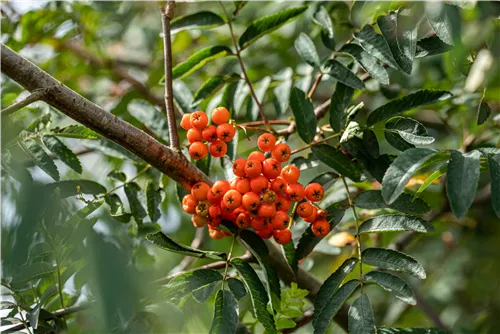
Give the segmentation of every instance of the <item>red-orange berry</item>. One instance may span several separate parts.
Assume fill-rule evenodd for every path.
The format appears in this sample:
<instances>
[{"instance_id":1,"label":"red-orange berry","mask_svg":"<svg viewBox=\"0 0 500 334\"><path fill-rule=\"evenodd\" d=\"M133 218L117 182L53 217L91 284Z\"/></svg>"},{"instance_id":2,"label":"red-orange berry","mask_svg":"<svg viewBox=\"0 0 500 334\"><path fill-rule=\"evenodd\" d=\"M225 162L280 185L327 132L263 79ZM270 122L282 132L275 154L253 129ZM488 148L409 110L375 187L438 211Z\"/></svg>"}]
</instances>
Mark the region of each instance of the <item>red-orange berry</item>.
<instances>
[{"instance_id":1,"label":"red-orange berry","mask_svg":"<svg viewBox=\"0 0 500 334\"><path fill-rule=\"evenodd\" d=\"M210 144L210 153L213 157L218 158L223 157L227 152L227 145L226 143L218 139L216 140Z\"/></svg>"},{"instance_id":2,"label":"red-orange berry","mask_svg":"<svg viewBox=\"0 0 500 334\"><path fill-rule=\"evenodd\" d=\"M306 218L310 217L313 213L313 207L310 203L306 202L302 202L304 203L300 203L297 208L297 213L300 217L305 218Z\"/></svg>"},{"instance_id":3,"label":"red-orange berry","mask_svg":"<svg viewBox=\"0 0 500 334\"><path fill-rule=\"evenodd\" d=\"M321 219L316 221L312 224L311 229L313 233L316 237L323 237L327 235L330 231L330 228L331 230L329 223L325 220Z\"/></svg>"},{"instance_id":4,"label":"red-orange berry","mask_svg":"<svg viewBox=\"0 0 500 334\"><path fill-rule=\"evenodd\" d=\"M273 234L274 229L270 223L268 223L265 228L260 230L256 232L258 236L262 238L263 239L269 239Z\"/></svg>"},{"instance_id":5,"label":"red-orange berry","mask_svg":"<svg viewBox=\"0 0 500 334\"><path fill-rule=\"evenodd\" d=\"M290 184L288 185L286 190L287 198L291 201L293 202L297 202L301 201L304 197L304 187L299 183L293 183L295 184Z\"/></svg>"},{"instance_id":6,"label":"red-orange berry","mask_svg":"<svg viewBox=\"0 0 500 334\"><path fill-rule=\"evenodd\" d=\"M200 141L195 141L197 142L192 143L189 148L189 153L192 159L196 160L200 160L206 157L208 153L208 150L207 145Z\"/></svg>"},{"instance_id":7,"label":"red-orange berry","mask_svg":"<svg viewBox=\"0 0 500 334\"><path fill-rule=\"evenodd\" d=\"M328 212L325 210L318 210L317 213L317 219L322 219L327 220L328 216Z\"/></svg>"},{"instance_id":8,"label":"red-orange berry","mask_svg":"<svg viewBox=\"0 0 500 334\"><path fill-rule=\"evenodd\" d=\"M191 219L193 224L196 228L200 228L208 224L208 221L206 217L203 217L199 215L193 215Z\"/></svg>"},{"instance_id":9,"label":"red-orange berry","mask_svg":"<svg viewBox=\"0 0 500 334\"><path fill-rule=\"evenodd\" d=\"M188 205L186 206L196 207L196 206L198 203L195 196L191 194L187 194L183 197L182 201L182 205Z\"/></svg>"},{"instance_id":10,"label":"red-orange berry","mask_svg":"<svg viewBox=\"0 0 500 334\"><path fill-rule=\"evenodd\" d=\"M317 208L313 206L313 210L312 214L308 217L303 219L305 221L309 223L314 223L317 219L317 214L318 210Z\"/></svg>"},{"instance_id":11,"label":"red-orange berry","mask_svg":"<svg viewBox=\"0 0 500 334\"><path fill-rule=\"evenodd\" d=\"M276 179L280 174L281 172L281 164L276 160L272 158L271 158L264 160L262 163L262 174L267 178L270 180Z\"/></svg>"},{"instance_id":12,"label":"red-orange berry","mask_svg":"<svg viewBox=\"0 0 500 334\"><path fill-rule=\"evenodd\" d=\"M222 211L219 205L211 205L209 208L208 213L209 211L209 216L215 219L220 219L222 214Z\"/></svg>"},{"instance_id":13,"label":"red-orange berry","mask_svg":"<svg viewBox=\"0 0 500 334\"><path fill-rule=\"evenodd\" d=\"M191 144L197 141L202 141L203 137L202 136L202 132L198 129L194 128L190 128L192 129L189 129L186 135L186 137Z\"/></svg>"},{"instance_id":14,"label":"red-orange berry","mask_svg":"<svg viewBox=\"0 0 500 334\"><path fill-rule=\"evenodd\" d=\"M250 217L248 213L240 213L237 217L235 223L240 229L244 229L249 227L250 225Z\"/></svg>"},{"instance_id":15,"label":"red-orange berry","mask_svg":"<svg viewBox=\"0 0 500 334\"><path fill-rule=\"evenodd\" d=\"M312 202L316 202L321 200L322 198L323 200L324 193L324 189L320 184L316 183L310 183L305 189L305 194L306 198Z\"/></svg>"},{"instance_id":16,"label":"red-orange berry","mask_svg":"<svg viewBox=\"0 0 500 334\"><path fill-rule=\"evenodd\" d=\"M228 110L224 107L218 107L214 109L213 110L211 116L213 123L217 124L218 125L228 122L230 118L230 114Z\"/></svg>"},{"instance_id":17,"label":"red-orange berry","mask_svg":"<svg viewBox=\"0 0 500 334\"><path fill-rule=\"evenodd\" d=\"M250 179L250 187L253 192L257 194L261 194L264 190L268 189L269 183L267 179L263 176L259 175Z\"/></svg>"},{"instance_id":18,"label":"red-orange berry","mask_svg":"<svg viewBox=\"0 0 500 334\"><path fill-rule=\"evenodd\" d=\"M210 202L206 200L202 201L200 201L196 207L196 214L203 217L207 217L209 213Z\"/></svg>"},{"instance_id":19,"label":"red-orange berry","mask_svg":"<svg viewBox=\"0 0 500 334\"><path fill-rule=\"evenodd\" d=\"M245 172L246 175L251 178L255 177L261 174L262 170L262 165L260 161L250 159L248 160L247 160L244 168Z\"/></svg>"},{"instance_id":20,"label":"red-orange berry","mask_svg":"<svg viewBox=\"0 0 500 334\"><path fill-rule=\"evenodd\" d=\"M203 182L199 182L194 185L193 185L191 189L191 193L197 201L199 201L206 200L210 187L209 185Z\"/></svg>"},{"instance_id":21,"label":"red-orange berry","mask_svg":"<svg viewBox=\"0 0 500 334\"><path fill-rule=\"evenodd\" d=\"M217 135L219 139L225 142L229 142L230 141L234 138L236 131L236 129L231 125L227 123L223 123L225 124L218 125L217 128Z\"/></svg>"},{"instance_id":22,"label":"red-orange berry","mask_svg":"<svg viewBox=\"0 0 500 334\"><path fill-rule=\"evenodd\" d=\"M277 194L281 194L285 193L287 184L286 183L284 180L279 177L271 181L271 187L270 185L271 190L275 191Z\"/></svg>"},{"instance_id":23,"label":"red-orange berry","mask_svg":"<svg viewBox=\"0 0 500 334\"><path fill-rule=\"evenodd\" d=\"M212 239L219 240L223 238L224 237L224 233L223 235L222 231L214 229L209 229L209 235Z\"/></svg>"},{"instance_id":24,"label":"red-orange berry","mask_svg":"<svg viewBox=\"0 0 500 334\"><path fill-rule=\"evenodd\" d=\"M233 222L236 220L236 215L235 213L231 211L227 211L223 210L222 215L222 220L224 220L228 221Z\"/></svg>"},{"instance_id":25,"label":"red-orange berry","mask_svg":"<svg viewBox=\"0 0 500 334\"><path fill-rule=\"evenodd\" d=\"M261 217L252 217L250 221L251 226L255 231L259 231L264 229L268 227L269 223L267 220Z\"/></svg>"},{"instance_id":26,"label":"red-orange berry","mask_svg":"<svg viewBox=\"0 0 500 334\"><path fill-rule=\"evenodd\" d=\"M275 145L271 152L273 158L282 163L288 161L290 158L291 152L290 147L286 144L283 143Z\"/></svg>"},{"instance_id":27,"label":"red-orange berry","mask_svg":"<svg viewBox=\"0 0 500 334\"><path fill-rule=\"evenodd\" d=\"M224 180L219 180L215 182L211 189L214 195L214 198L219 199L221 199L224 195L225 193L231 189L231 187L228 181Z\"/></svg>"},{"instance_id":28,"label":"red-orange berry","mask_svg":"<svg viewBox=\"0 0 500 334\"><path fill-rule=\"evenodd\" d=\"M276 143L276 139L272 134L266 133L261 135L258 139L257 144L260 150L264 152L268 152L272 150L274 147Z\"/></svg>"},{"instance_id":29,"label":"red-orange berry","mask_svg":"<svg viewBox=\"0 0 500 334\"><path fill-rule=\"evenodd\" d=\"M196 206L192 206L186 205L183 204L182 207L183 211L184 211L189 214L195 214L196 210Z\"/></svg>"},{"instance_id":30,"label":"red-orange berry","mask_svg":"<svg viewBox=\"0 0 500 334\"><path fill-rule=\"evenodd\" d=\"M250 210L255 210L259 207L261 200L260 201L260 196L253 192L246 192L242 197L242 204L245 209Z\"/></svg>"},{"instance_id":31,"label":"red-orange berry","mask_svg":"<svg viewBox=\"0 0 500 334\"><path fill-rule=\"evenodd\" d=\"M282 169L281 173L281 177L286 183L290 184L297 183L300 176L300 169L293 165L287 165Z\"/></svg>"},{"instance_id":32,"label":"red-orange berry","mask_svg":"<svg viewBox=\"0 0 500 334\"><path fill-rule=\"evenodd\" d=\"M214 218L209 215L207 218L208 220L208 225L213 228L219 226L221 223L222 222L221 217L217 218Z\"/></svg>"},{"instance_id":33,"label":"red-orange berry","mask_svg":"<svg viewBox=\"0 0 500 334\"><path fill-rule=\"evenodd\" d=\"M261 217L268 218L272 217L276 213L276 209L274 205L275 204L268 204L264 203L260 205L258 209L258 215Z\"/></svg>"},{"instance_id":34,"label":"red-orange berry","mask_svg":"<svg viewBox=\"0 0 500 334\"><path fill-rule=\"evenodd\" d=\"M272 223L274 229L276 230L280 230L284 229L288 227L290 221L290 217L289 216L286 212L282 211L277 211L275 215L271 218L271 225Z\"/></svg>"},{"instance_id":35,"label":"red-orange berry","mask_svg":"<svg viewBox=\"0 0 500 334\"><path fill-rule=\"evenodd\" d=\"M256 151L254 151L250 153L248 157L248 160L256 160L260 162L262 162L266 159L264 154L262 152Z\"/></svg>"},{"instance_id":36,"label":"red-orange berry","mask_svg":"<svg viewBox=\"0 0 500 334\"><path fill-rule=\"evenodd\" d=\"M233 173L237 176L240 177L244 177L246 176L245 167L247 160L244 158L240 158L236 160L235 160L232 166Z\"/></svg>"},{"instance_id":37,"label":"red-orange berry","mask_svg":"<svg viewBox=\"0 0 500 334\"><path fill-rule=\"evenodd\" d=\"M189 114L184 114L180 123L180 125L183 129L188 130L192 128L191 121L190 123L190 118L191 114L187 113Z\"/></svg>"},{"instance_id":38,"label":"red-orange berry","mask_svg":"<svg viewBox=\"0 0 500 334\"><path fill-rule=\"evenodd\" d=\"M281 230L274 230L273 232L273 236L275 240L278 244L285 244L289 243L292 239L292 234L290 230L288 229L285 229Z\"/></svg>"},{"instance_id":39,"label":"red-orange berry","mask_svg":"<svg viewBox=\"0 0 500 334\"><path fill-rule=\"evenodd\" d=\"M193 127L202 130L207 126L208 122L208 118L205 112L204 112L200 110L194 112L190 114L190 122L192 126Z\"/></svg>"},{"instance_id":40,"label":"red-orange berry","mask_svg":"<svg viewBox=\"0 0 500 334\"><path fill-rule=\"evenodd\" d=\"M281 196L280 195L275 203L275 205L276 209L282 211L287 212L290 208L291 207L290 202L286 197Z\"/></svg>"},{"instance_id":41,"label":"red-orange berry","mask_svg":"<svg viewBox=\"0 0 500 334\"><path fill-rule=\"evenodd\" d=\"M235 184L234 189L235 189L242 194L245 194L251 191L250 180L247 178L237 178L235 182Z\"/></svg>"},{"instance_id":42,"label":"red-orange berry","mask_svg":"<svg viewBox=\"0 0 500 334\"><path fill-rule=\"evenodd\" d=\"M231 210L233 210L237 208L241 205L242 199L242 195L236 190L232 189L228 191L227 191L224 196L223 198L223 202L226 207Z\"/></svg>"},{"instance_id":43,"label":"red-orange berry","mask_svg":"<svg viewBox=\"0 0 500 334\"><path fill-rule=\"evenodd\" d=\"M265 191L262 197L263 202L268 204L272 204L276 202L278 197L276 193L275 192L271 190L266 190L268 191Z\"/></svg>"},{"instance_id":44,"label":"red-orange berry","mask_svg":"<svg viewBox=\"0 0 500 334\"><path fill-rule=\"evenodd\" d=\"M213 189L210 189L207 194L207 199L210 203L215 204L219 204L221 200L222 196L222 195L219 197L216 196L212 190Z\"/></svg>"},{"instance_id":45,"label":"red-orange berry","mask_svg":"<svg viewBox=\"0 0 500 334\"><path fill-rule=\"evenodd\" d=\"M218 139L216 129L217 128L213 125L209 125L204 129L203 129L201 133L203 139L209 142L213 142L217 140Z\"/></svg>"}]
</instances>

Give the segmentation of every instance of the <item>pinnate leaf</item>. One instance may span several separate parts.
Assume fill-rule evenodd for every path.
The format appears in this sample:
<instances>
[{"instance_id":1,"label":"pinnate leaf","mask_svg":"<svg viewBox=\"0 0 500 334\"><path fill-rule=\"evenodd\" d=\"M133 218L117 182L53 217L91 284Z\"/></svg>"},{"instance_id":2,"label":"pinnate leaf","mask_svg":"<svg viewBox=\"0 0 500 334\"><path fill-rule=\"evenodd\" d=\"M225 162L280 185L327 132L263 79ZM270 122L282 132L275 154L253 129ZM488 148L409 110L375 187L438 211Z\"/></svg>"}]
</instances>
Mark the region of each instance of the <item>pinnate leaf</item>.
<instances>
[{"instance_id":1,"label":"pinnate leaf","mask_svg":"<svg viewBox=\"0 0 500 334\"><path fill-rule=\"evenodd\" d=\"M431 223L427 222L420 218L412 216L399 214L393 214L391 215L380 215L367 220L362 223L359 228L359 234L384 232L405 231L412 231L424 233L433 232L434 228Z\"/></svg>"},{"instance_id":2,"label":"pinnate leaf","mask_svg":"<svg viewBox=\"0 0 500 334\"><path fill-rule=\"evenodd\" d=\"M411 305L416 305L416 300L413 292L409 285L403 280L396 276L386 272L376 271L371 271L364 276L364 281L368 283L375 283L387 291L391 292L395 297Z\"/></svg>"},{"instance_id":3,"label":"pinnate leaf","mask_svg":"<svg viewBox=\"0 0 500 334\"><path fill-rule=\"evenodd\" d=\"M212 12L208 11L203 11L180 17L175 18L171 23L171 32L174 33L182 30L189 29L203 29L216 27L221 25L225 23L223 19L218 15Z\"/></svg>"},{"instance_id":4,"label":"pinnate leaf","mask_svg":"<svg viewBox=\"0 0 500 334\"><path fill-rule=\"evenodd\" d=\"M427 277L424 269L417 260L404 253L389 249L377 248L367 248L362 253L363 264L366 264L397 272L407 272L420 279L424 279Z\"/></svg>"},{"instance_id":5,"label":"pinnate leaf","mask_svg":"<svg viewBox=\"0 0 500 334\"><path fill-rule=\"evenodd\" d=\"M316 133L317 122L315 113L314 112L314 107L311 101L304 92L297 88L293 87L291 92L290 101L290 106L293 112L296 122L297 130L299 134L303 141L307 143L311 143Z\"/></svg>"},{"instance_id":6,"label":"pinnate leaf","mask_svg":"<svg viewBox=\"0 0 500 334\"><path fill-rule=\"evenodd\" d=\"M226 260L226 255L225 253L210 251L204 251L200 250L178 243L171 239L162 232L158 232L158 233L146 235L146 239L148 240L158 247L165 250L175 253L194 257L201 258L208 258L218 260Z\"/></svg>"},{"instance_id":7,"label":"pinnate leaf","mask_svg":"<svg viewBox=\"0 0 500 334\"><path fill-rule=\"evenodd\" d=\"M377 332L376 330L373 313L369 300L366 294L361 294L353 303L350 307L348 314L349 333L354 334L374 334Z\"/></svg>"},{"instance_id":8,"label":"pinnate leaf","mask_svg":"<svg viewBox=\"0 0 500 334\"><path fill-rule=\"evenodd\" d=\"M214 315L211 327L209 333L218 334L235 333L237 328L238 318L238 303L234 296L230 291L224 290L220 290L216 296L215 304Z\"/></svg>"}]
</instances>

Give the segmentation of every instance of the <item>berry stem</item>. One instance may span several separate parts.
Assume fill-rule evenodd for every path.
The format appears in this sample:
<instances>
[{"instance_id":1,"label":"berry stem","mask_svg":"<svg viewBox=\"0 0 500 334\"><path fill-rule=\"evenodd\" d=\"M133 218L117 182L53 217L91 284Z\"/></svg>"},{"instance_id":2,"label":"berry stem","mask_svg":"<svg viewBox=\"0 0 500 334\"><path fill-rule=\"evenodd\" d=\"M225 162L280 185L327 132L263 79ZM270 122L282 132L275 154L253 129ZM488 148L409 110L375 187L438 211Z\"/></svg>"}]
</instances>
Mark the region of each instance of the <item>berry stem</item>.
<instances>
[{"instance_id":1,"label":"berry stem","mask_svg":"<svg viewBox=\"0 0 500 334\"><path fill-rule=\"evenodd\" d=\"M172 83L173 79L172 74L172 52L171 43L170 22L174 15L175 1L167 1L160 4L160 9L162 21L163 36L164 54L165 87L165 100L166 114L168 121L169 136L170 142L170 147L179 151L180 151L179 140L176 123L173 100L173 92Z\"/></svg>"},{"instance_id":2,"label":"berry stem","mask_svg":"<svg viewBox=\"0 0 500 334\"><path fill-rule=\"evenodd\" d=\"M295 217L295 215L297 208L299 204L299 202L296 202L293 207L292 210L291 214L290 215L290 219L289 223L287 227L288 229L290 228Z\"/></svg>"},{"instance_id":3,"label":"berry stem","mask_svg":"<svg viewBox=\"0 0 500 334\"><path fill-rule=\"evenodd\" d=\"M263 111L262 106L257 97L254 90L252 85L247 75L245 67L241 57L240 50L238 46L232 25L232 22L221 0L219 3L223 10L225 14L230 31L231 36L232 40L235 50L235 54L237 58L244 78L249 88L251 94L258 108L260 114L265 126L269 131L273 132L272 128L265 115Z\"/></svg>"},{"instance_id":4,"label":"berry stem","mask_svg":"<svg viewBox=\"0 0 500 334\"><path fill-rule=\"evenodd\" d=\"M233 250L235 245L236 235L237 237L237 231L233 236L232 241L228 255L226 262L224 274L223 276L222 289L224 288L224 284L227 278L227 276L229 265L232 255Z\"/></svg>"},{"instance_id":5,"label":"berry stem","mask_svg":"<svg viewBox=\"0 0 500 334\"><path fill-rule=\"evenodd\" d=\"M307 149L318 144L325 142L329 140L337 137L343 134L340 132L333 135L329 136L325 138L311 143L301 148L291 151L291 154L289 155L292 155Z\"/></svg>"}]
</instances>

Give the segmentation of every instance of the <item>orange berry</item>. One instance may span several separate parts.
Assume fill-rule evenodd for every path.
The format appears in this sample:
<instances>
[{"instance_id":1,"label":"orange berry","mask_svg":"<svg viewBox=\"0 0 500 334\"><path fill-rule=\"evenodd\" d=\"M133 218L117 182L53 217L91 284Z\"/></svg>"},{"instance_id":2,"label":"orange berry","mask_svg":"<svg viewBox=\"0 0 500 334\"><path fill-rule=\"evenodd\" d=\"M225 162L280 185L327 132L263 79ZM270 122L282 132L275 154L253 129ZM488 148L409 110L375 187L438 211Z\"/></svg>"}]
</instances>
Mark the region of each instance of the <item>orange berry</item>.
<instances>
[{"instance_id":1,"label":"orange berry","mask_svg":"<svg viewBox=\"0 0 500 334\"><path fill-rule=\"evenodd\" d=\"M322 198L323 200L324 193L324 189L320 184L316 183L310 183L305 189L305 194L306 198L312 202L316 202L321 200Z\"/></svg>"},{"instance_id":2,"label":"orange berry","mask_svg":"<svg viewBox=\"0 0 500 334\"><path fill-rule=\"evenodd\" d=\"M228 110L224 107L218 107L214 109L213 110L211 116L213 123L217 124L218 125L228 122L230 118L230 114Z\"/></svg>"},{"instance_id":3,"label":"orange berry","mask_svg":"<svg viewBox=\"0 0 500 334\"><path fill-rule=\"evenodd\" d=\"M267 178L270 180L275 179L280 175L281 171L281 164L276 160L272 158L271 158L264 160L262 163L262 174Z\"/></svg>"},{"instance_id":4,"label":"orange berry","mask_svg":"<svg viewBox=\"0 0 500 334\"><path fill-rule=\"evenodd\" d=\"M273 236L275 240L278 244L285 244L289 243L292 239L292 234L290 230L288 229L285 229L281 230L274 230L273 232Z\"/></svg>"},{"instance_id":5,"label":"orange berry","mask_svg":"<svg viewBox=\"0 0 500 334\"><path fill-rule=\"evenodd\" d=\"M297 183L299 179L300 175L300 169L293 165L287 165L282 169L281 173L281 177L286 183L290 184Z\"/></svg>"},{"instance_id":6,"label":"orange berry","mask_svg":"<svg viewBox=\"0 0 500 334\"><path fill-rule=\"evenodd\" d=\"M187 194L183 197L182 201L182 205L185 205L195 207L198 203L195 196L191 194Z\"/></svg>"},{"instance_id":7,"label":"orange berry","mask_svg":"<svg viewBox=\"0 0 500 334\"><path fill-rule=\"evenodd\" d=\"M210 153L213 157L218 158L223 157L227 152L227 144L224 142L220 140L216 140L210 144Z\"/></svg>"},{"instance_id":8,"label":"orange berry","mask_svg":"<svg viewBox=\"0 0 500 334\"><path fill-rule=\"evenodd\" d=\"M277 230L282 230L288 227L290 221L290 217L289 216L286 212L282 211L277 211L275 215L271 218L271 225L272 223L274 229Z\"/></svg>"},{"instance_id":9,"label":"orange berry","mask_svg":"<svg viewBox=\"0 0 500 334\"><path fill-rule=\"evenodd\" d=\"M219 240L223 238L224 237L224 233L223 235L222 231L214 229L209 229L209 234L210 238L217 240Z\"/></svg>"},{"instance_id":10,"label":"orange berry","mask_svg":"<svg viewBox=\"0 0 500 334\"><path fill-rule=\"evenodd\" d=\"M215 182L211 189L214 195L214 198L221 199L225 194L225 193L231 189L231 187L228 181L224 180L219 180Z\"/></svg>"},{"instance_id":11,"label":"orange berry","mask_svg":"<svg viewBox=\"0 0 500 334\"><path fill-rule=\"evenodd\" d=\"M275 145L271 152L273 158L282 163L288 161L290 158L291 152L290 147L286 144L283 143Z\"/></svg>"},{"instance_id":12,"label":"orange berry","mask_svg":"<svg viewBox=\"0 0 500 334\"><path fill-rule=\"evenodd\" d=\"M191 189L191 193L197 201L199 201L206 200L210 187L209 185L203 182L199 182L194 185L193 185Z\"/></svg>"},{"instance_id":13,"label":"orange berry","mask_svg":"<svg viewBox=\"0 0 500 334\"><path fill-rule=\"evenodd\" d=\"M224 211L223 209L222 216L222 220L231 221L229 222L234 222L236 219L236 214L234 212L230 211Z\"/></svg>"},{"instance_id":14,"label":"orange berry","mask_svg":"<svg viewBox=\"0 0 500 334\"><path fill-rule=\"evenodd\" d=\"M270 223L269 222L265 228L260 230L256 232L258 236L262 238L263 239L269 239L273 234L274 229Z\"/></svg>"},{"instance_id":15,"label":"orange berry","mask_svg":"<svg viewBox=\"0 0 500 334\"><path fill-rule=\"evenodd\" d=\"M184 211L189 214L195 214L196 210L196 206L192 206L186 205L183 204L182 207L183 211Z\"/></svg>"},{"instance_id":16,"label":"orange berry","mask_svg":"<svg viewBox=\"0 0 500 334\"><path fill-rule=\"evenodd\" d=\"M251 159L247 160L244 168L246 175L251 178L255 177L261 174L262 170L262 165L260 161L259 161Z\"/></svg>"},{"instance_id":17,"label":"orange berry","mask_svg":"<svg viewBox=\"0 0 500 334\"><path fill-rule=\"evenodd\" d=\"M268 189L269 183L267 179L263 176L259 175L250 179L250 185L251 191L252 191L257 194L261 194L264 190Z\"/></svg>"},{"instance_id":18,"label":"orange berry","mask_svg":"<svg viewBox=\"0 0 500 334\"><path fill-rule=\"evenodd\" d=\"M330 224L325 220L321 219L316 221L312 224L311 230L316 237L323 237L329 234L330 230Z\"/></svg>"},{"instance_id":19,"label":"orange berry","mask_svg":"<svg viewBox=\"0 0 500 334\"><path fill-rule=\"evenodd\" d=\"M210 202L206 200L202 201L200 201L196 207L196 214L203 217L207 217L209 213Z\"/></svg>"},{"instance_id":20,"label":"orange berry","mask_svg":"<svg viewBox=\"0 0 500 334\"><path fill-rule=\"evenodd\" d=\"M186 136L188 140L191 144L197 141L202 141L203 137L202 136L202 132L198 129L194 128L190 128L192 129L189 129Z\"/></svg>"},{"instance_id":21,"label":"orange berry","mask_svg":"<svg viewBox=\"0 0 500 334\"><path fill-rule=\"evenodd\" d=\"M183 129L188 130L192 128L192 126L190 122L190 118L191 114L189 112L188 114L184 114L180 123L180 125Z\"/></svg>"},{"instance_id":22,"label":"orange berry","mask_svg":"<svg viewBox=\"0 0 500 334\"><path fill-rule=\"evenodd\" d=\"M231 210L233 210L237 208L241 205L242 201L242 195L236 190L232 189L228 191L227 191L224 196L223 198L223 202L226 207Z\"/></svg>"},{"instance_id":23,"label":"orange berry","mask_svg":"<svg viewBox=\"0 0 500 334\"><path fill-rule=\"evenodd\" d=\"M215 218L214 218L209 215L207 218L208 220L208 225L213 228L219 226L221 223L222 222L221 217Z\"/></svg>"},{"instance_id":24,"label":"orange berry","mask_svg":"<svg viewBox=\"0 0 500 334\"><path fill-rule=\"evenodd\" d=\"M278 197L275 192L271 190L266 190L268 191L265 191L262 197L264 203L271 204L275 203Z\"/></svg>"},{"instance_id":25,"label":"orange berry","mask_svg":"<svg viewBox=\"0 0 500 334\"><path fill-rule=\"evenodd\" d=\"M250 153L248 157L248 160L253 159L251 160L256 160L262 162L266 159L265 156L262 152L256 151L254 151Z\"/></svg>"},{"instance_id":26,"label":"orange berry","mask_svg":"<svg viewBox=\"0 0 500 334\"><path fill-rule=\"evenodd\" d=\"M312 214L308 217L303 219L305 221L309 223L314 223L318 217L317 218L318 209L314 206L313 205L313 210Z\"/></svg>"},{"instance_id":27,"label":"orange berry","mask_svg":"<svg viewBox=\"0 0 500 334\"><path fill-rule=\"evenodd\" d=\"M288 185L286 190L287 196L288 199L293 202L297 202L301 201L304 197L304 187L299 183L293 183L295 184L290 184Z\"/></svg>"},{"instance_id":28,"label":"orange berry","mask_svg":"<svg viewBox=\"0 0 500 334\"><path fill-rule=\"evenodd\" d=\"M212 190L213 189L210 189L207 194L207 199L210 203L215 204L219 204L222 196L218 197L216 196Z\"/></svg>"},{"instance_id":29,"label":"orange berry","mask_svg":"<svg viewBox=\"0 0 500 334\"><path fill-rule=\"evenodd\" d=\"M253 217L252 219L251 217L250 223L251 227L256 231L259 231L268 228L269 223L266 219L259 217Z\"/></svg>"},{"instance_id":30,"label":"orange berry","mask_svg":"<svg viewBox=\"0 0 500 334\"><path fill-rule=\"evenodd\" d=\"M328 216L328 212L325 210L318 210L317 213L317 218L319 219L323 219L327 220Z\"/></svg>"},{"instance_id":31,"label":"orange berry","mask_svg":"<svg viewBox=\"0 0 500 334\"><path fill-rule=\"evenodd\" d=\"M218 139L216 129L217 128L213 125L209 125L204 129L203 129L201 133L203 139L209 142L213 142L217 140Z\"/></svg>"},{"instance_id":32,"label":"orange berry","mask_svg":"<svg viewBox=\"0 0 500 334\"><path fill-rule=\"evenodd\" d=\"M200 228L208 224L208 221L206 217L204 217L197 215L193 215L191 219L193 224L196 228Z\"/></svg>"},{"instance_id":33,"label":"orange berry","mask_svg":"<svg viewBox=\"0 0 500 334\"><path fill-rule=\"evenodd\" d=\"M287 212L290 208L291 207L290 202L286 197L281 196L280 195L275 203L275 205L276 209L282 211Z\"/></svg>"},{"instance_id":34,"label":"orange berry","mask_svg":"<svg viewBox=\"0 0 500 334\"><path fill-rule=\"evenodd\" d=\"M244 177L246 176L245 169L245 165L247 160L243 158L239 158L233 163L232 168L234 174L239 177Z\"/></svg>"},{"instance_id":35,"label":"orange berry","mask_svg":"<svg viewBox=\"0 0 500 334\"><path fill-rule=\"evenodd\" d=\"M222 214L222 211L219 205L211 205L209 208L208 212L210 217L216 219L220 219Z\"/></svg>"},{"instance_id":36,"label":"orange berry","mask_svg":"<svg viewBox=\"0 0 500 334\"><path fill-rule=\"evenodd\" d=\"M240 229L244 229L250 227L250 217L248 213L240 213L237 217L235 223Z\"/></svg>"},{"instance_id":37,"label":"orange berry","mask_svg":"<svg viewBox=\"0 0 500 334\"><path fill-rule=\"evenodd\" d=\"M259 136L257 143L258 146L261 151L266 152L271 151L274 147L276 143L276 139L272 134L266 133Z\"/></svg>"},{"instance_id":38,"label":"orange berry","mask_svg":"<svg viewBox=\"0 0 500 334\"><path fill-rule=\"evenodd\" d=\"M250 180L247 178L237 178L235 184L234 189L235 189L242 194L245 194L251 191Z\"/></svg>"},{"instance_id":39,"label":"orange berry","mask_svg":"<svg viewBox=\"0 0 500 334\"><path fill-rule=\"evenodd\" d=\"M310 203L306 202L302 202L304 203L300 203L297 208L297 213L300 217L305 218L306 218L310 217L313 213L313 207Z\"/></svg>"},{"instance_id":40,"label":"orange berry","mask_svg":"<svg viewBox=\"0 0 500 334\"><path fill-rule=\"evenodd\" d=\"M231 125L227 123L223 123L225 124L218 125L217 128L217 135L219 139L225 142L229 142L230 141L234 138L236 131L236 129Z\"/></svg>"},{"instance_id":41,"label":"orange berry","mask_svg":"<svg viewBox=\"0 0 500 334\"><path fill-rule=\"evenodd\" d=\"M277 194L281 194L285 193L287 184L286 183L282 178L278 177L272 181L271 182L271 190L275 191Z\"/></svg>"},{"instance_id":42,"label":"orange berry","mask_svg":"<svg viewBox=\"0 0 500 334\"><path fill-rule=\"evenodd\" d=\"M253 192L246 192L242 197L242 204L245 209L250 210L256 210L259 206L261 202L260 197L260 196Z\"/></svg>"},{"instance_id":43,"label":"orange berry","mask_svg":"<svg viewBox=\"0 0 500 334\"><path fill-rule=\"evenodd\" d=\"M189 148L189 153L192 159L196 160L200 160L206 157L208 153L208 150L207 145L200 141L195 141L197 142L192 143Z\"/></svg>"},{"instance_id":44,"label":"orange berry","mask_svg":"<svg viewBox=\"0 0 500 334\"><path fill-rule=\"evenodd\" d=\"M265 204L261 204L258 209L258 213L260 217L268 218L272 217L276 213L276 209L274 205L273 204L269 204L263 203Z\"/></svg>"},{"instance_id":45,"label":"orange berry","mask_svg":"<svg viewBox=\"0 0 500 334\"><path fill-rule=\"evenodd\" d=\"M192 126L193 127L202 130L207 126L208 122L208 118L205 112L204 112L200 110L194 112L190 114L190 122Z\"/></svg>"}]
</instances>

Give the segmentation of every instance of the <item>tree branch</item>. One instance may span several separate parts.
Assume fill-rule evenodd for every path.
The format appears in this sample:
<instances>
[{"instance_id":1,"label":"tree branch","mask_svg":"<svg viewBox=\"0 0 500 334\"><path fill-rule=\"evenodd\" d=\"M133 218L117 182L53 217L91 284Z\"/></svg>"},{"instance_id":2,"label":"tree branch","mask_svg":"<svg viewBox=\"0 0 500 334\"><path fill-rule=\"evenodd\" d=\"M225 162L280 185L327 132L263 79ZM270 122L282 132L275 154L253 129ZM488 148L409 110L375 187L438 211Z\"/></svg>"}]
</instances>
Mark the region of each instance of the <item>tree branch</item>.
<instances>
[{"instance_id":1,"label":"tree branch","mask_svg":"<svg viewBox=\"0 0 500 334\"><path fill-rule=\"evenodd\" d=\"M164 56L165 86L165 99L166 115L168 119L168 123L170 143L171 148L180 151L179 141L176 124L173 100L172 75L172 58L171 39L170 22L174 15L175 1L167 1L166 3L160 4L160 8L162 21L163 34Z\"/></svg>"},{"instance_id":2,"label":"tree branch","mask_svg":"<svg viewBox=\"0 0 500 334\"><path fill-rule=\"evenodd\" d=\"M43 88L35 90L28 96L24 99L13 104L1 110L1 116L4 117L9 115L22 108L27 106L32 103L38 101L47 93L50 88L46 87L47 88Z\"/></svg>"}]
</instances>

